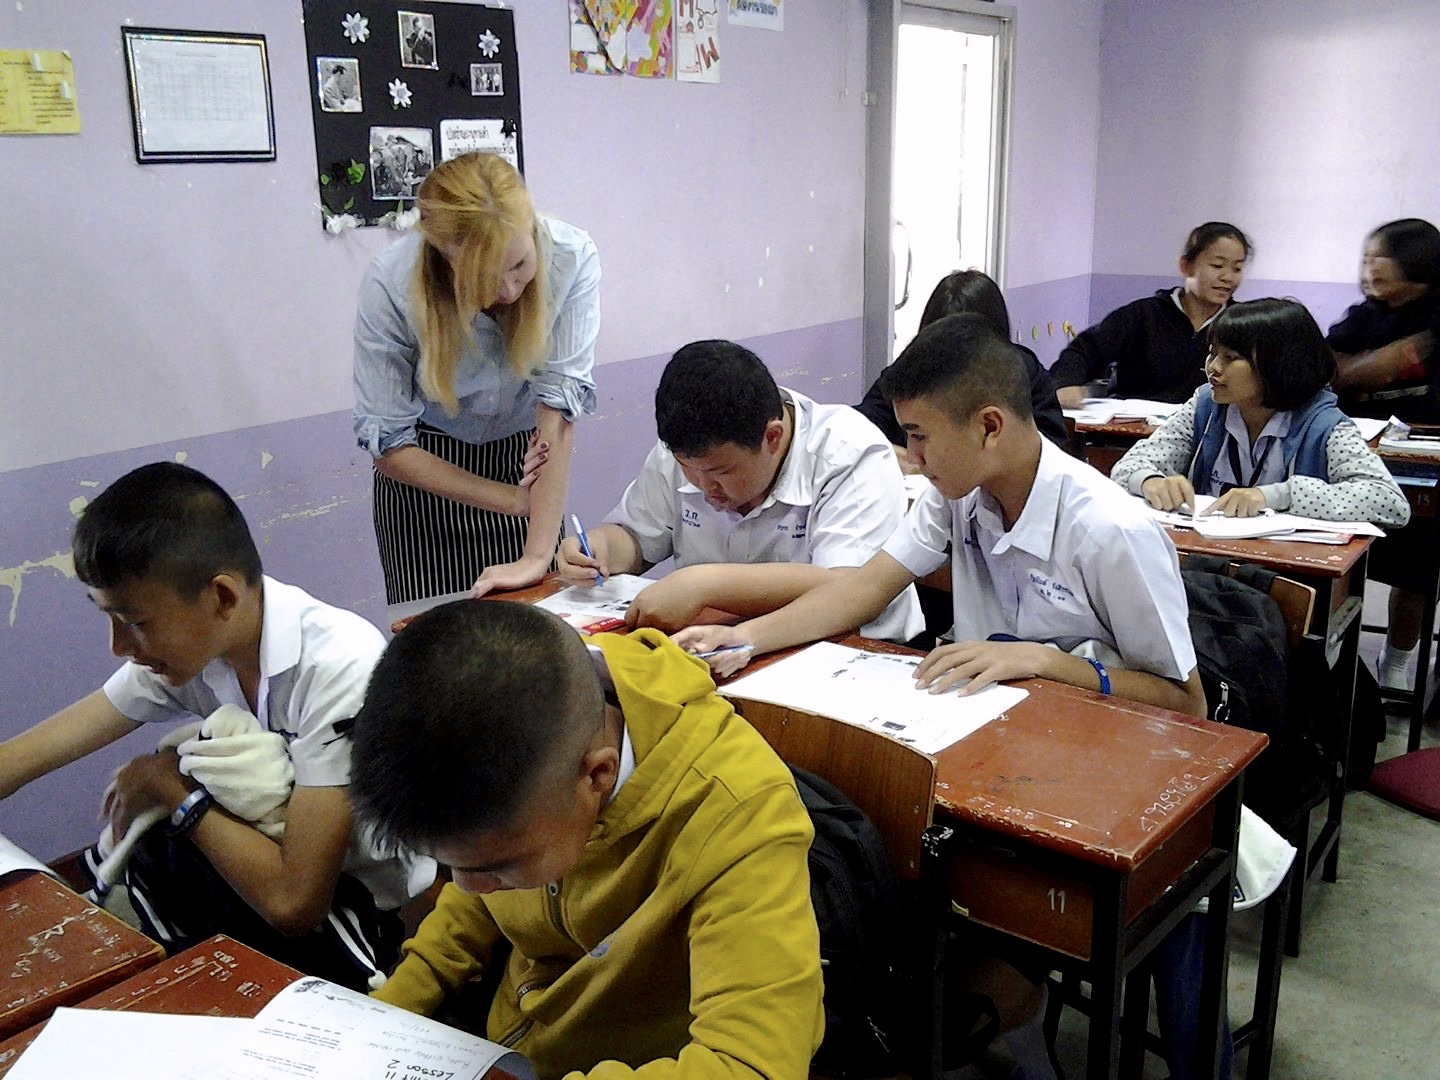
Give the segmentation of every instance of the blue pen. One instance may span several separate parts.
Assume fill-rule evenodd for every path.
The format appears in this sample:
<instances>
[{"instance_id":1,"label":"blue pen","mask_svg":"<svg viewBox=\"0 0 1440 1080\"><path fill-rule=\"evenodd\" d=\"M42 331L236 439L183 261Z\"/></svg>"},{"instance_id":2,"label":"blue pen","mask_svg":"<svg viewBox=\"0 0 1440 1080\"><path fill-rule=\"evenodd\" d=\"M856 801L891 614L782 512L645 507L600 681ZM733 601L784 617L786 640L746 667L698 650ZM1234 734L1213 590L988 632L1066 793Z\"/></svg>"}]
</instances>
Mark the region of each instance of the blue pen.
<instances>
[{"instance_id":1,"label":"blue pen","mask_svg":"<svg viewBox=\"0 0 1440 1080\"><path fill-rule=\"evenodd\" d=\"M582 552L587 557L593 559L594 555L589 543L587 535L577 514L570 514L570 520ZM605 583L602 574L597 570L595 574L595 581L597 586L601 586Z\"/></svg>"}]
</instances>

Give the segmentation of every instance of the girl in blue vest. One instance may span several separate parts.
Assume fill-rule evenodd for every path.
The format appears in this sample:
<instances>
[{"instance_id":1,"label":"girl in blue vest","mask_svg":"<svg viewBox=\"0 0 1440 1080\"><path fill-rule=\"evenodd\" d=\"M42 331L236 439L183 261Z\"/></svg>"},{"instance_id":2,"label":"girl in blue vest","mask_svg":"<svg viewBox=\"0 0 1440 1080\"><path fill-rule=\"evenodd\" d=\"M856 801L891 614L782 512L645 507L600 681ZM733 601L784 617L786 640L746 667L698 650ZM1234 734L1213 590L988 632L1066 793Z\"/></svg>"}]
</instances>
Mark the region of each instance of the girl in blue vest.
<instances>
[{"instance_id":1,"label":"girl in blue vest","mask_svg":"<svg viewBox=\"0 0 1440 1080\"><path fill-rule=\"evenodd\" d=\"M1170 510L1193 505L1196 492L1217 497L1208 513L1248 517L1267 509L1334 521L1363 520L1390 527L1406 524L1410 506L1385 467L1338 406L1336 396L1327 386L1336 371L1334 357L1309 311L1293 300L1262 299L1230 305L1212 324L1204 385L1150 437L1131 448L1112 470L1112 478L1156 508Z\"/></svg>"}]
</instances>

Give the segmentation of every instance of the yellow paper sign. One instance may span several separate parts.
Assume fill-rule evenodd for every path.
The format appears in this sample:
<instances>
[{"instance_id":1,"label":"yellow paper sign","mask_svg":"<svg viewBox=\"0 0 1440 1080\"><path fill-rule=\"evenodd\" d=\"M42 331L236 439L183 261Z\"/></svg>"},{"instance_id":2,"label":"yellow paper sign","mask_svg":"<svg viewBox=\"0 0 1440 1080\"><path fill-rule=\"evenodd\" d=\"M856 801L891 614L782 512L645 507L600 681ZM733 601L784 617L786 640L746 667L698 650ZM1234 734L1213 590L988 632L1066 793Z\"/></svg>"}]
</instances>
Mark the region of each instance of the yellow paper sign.
<instances>
[{"instance_id":1,"label":"yellow paper sign","mask_svg":"<svg viewBox=\"0 0 1440 1080\"><path fill-rule=\"evenodd\" d=\"M72 61L67 53L59 51L10 50L0 50L0 134L73 134L81 131Z\"/></svg>"}]
</instances>

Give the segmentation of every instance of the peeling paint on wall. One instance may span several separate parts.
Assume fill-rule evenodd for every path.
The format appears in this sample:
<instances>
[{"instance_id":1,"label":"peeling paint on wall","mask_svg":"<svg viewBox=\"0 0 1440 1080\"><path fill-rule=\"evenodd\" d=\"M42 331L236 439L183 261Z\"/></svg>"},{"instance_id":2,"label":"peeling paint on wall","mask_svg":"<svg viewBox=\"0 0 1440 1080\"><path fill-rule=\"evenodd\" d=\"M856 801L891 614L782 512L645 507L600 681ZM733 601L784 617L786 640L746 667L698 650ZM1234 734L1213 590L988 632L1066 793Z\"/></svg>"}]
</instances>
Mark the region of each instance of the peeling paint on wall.
<instances>
[{"instance_id":1,"label":"peeling paint on wall","mask_svg":"<svg viewBox=\"0 0 1440 1080\"><path fill-rule=\"evenodd\" d=\"M266 450L261 450L261 470L265 469L274 459L274 456Z\"/></svg>"},{"instance_id":2,"label":"peeling paint on wall","mask_svg":"<svg viewBox=\"0 0 1440 1080\"><path fill-rule=\"evenodd\" d=\"M75 574L72 554L67 551L57 553L49 558L38 561L27 561L15 566L0 568L0 588L10 589L11 601L8 622L12 628L16 622L24 576L36 570L47 569L59 572L62 576L74 580Z\"/></svg>"},{"instance_id":3,"label":"peeling paint on wall","mask_svg":"<svg viewBox=\"0 0 1440 1080\"><path fill-rule=\"evenodd\" d=\"M260 528L264 529L269 528L280 522L296 519L304 519L322 516L348 503L349 499L343 496L335 496L331 501L298 509L283 512L275 517L261 523Z\"/></svg>"},{"instance_id":4,"label":"peeling paint on wall","mask_svg":"<svg viewBox=\"0 0 1440 1080\"><path fill-rule=\"evenodd\" d=\"M82 496L78 496L69 502L69 510L74 517L78 520L88 503L88 499Z\"/></svg>"}]
</instances>

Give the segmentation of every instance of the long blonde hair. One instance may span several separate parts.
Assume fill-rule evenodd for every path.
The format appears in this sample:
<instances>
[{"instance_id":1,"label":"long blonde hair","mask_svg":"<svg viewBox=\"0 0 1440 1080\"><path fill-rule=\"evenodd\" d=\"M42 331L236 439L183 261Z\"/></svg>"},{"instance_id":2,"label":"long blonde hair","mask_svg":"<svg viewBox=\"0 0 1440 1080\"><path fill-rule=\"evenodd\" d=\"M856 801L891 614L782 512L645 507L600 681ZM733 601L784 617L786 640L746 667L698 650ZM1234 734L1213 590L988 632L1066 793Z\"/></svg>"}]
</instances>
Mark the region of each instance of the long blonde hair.
<instances>
[{"instance_id":1,"label":"long blonde hair","mask_svg":"<svg viewBox=\"0 0 1440 1080\"><path fill-rule=\"evenodd\" d=\"M549 352L549 238L536 217L531 199L518 172L498 155L471 152L437 165L422 183L417 196L423 241L412 284L412 305L416 318L420 351L419 376L422 391L453 416L458 409L454 377L461 353L474 331L474 320L496 302L506 250L515 237L529 231L536 243L536 274L515 302L498 310L495 316L504 336L509 367L520 377L529 377L542 366ZM441 248L457 250L454 268L441 252Z\"/></svg>"}]
</instances>

